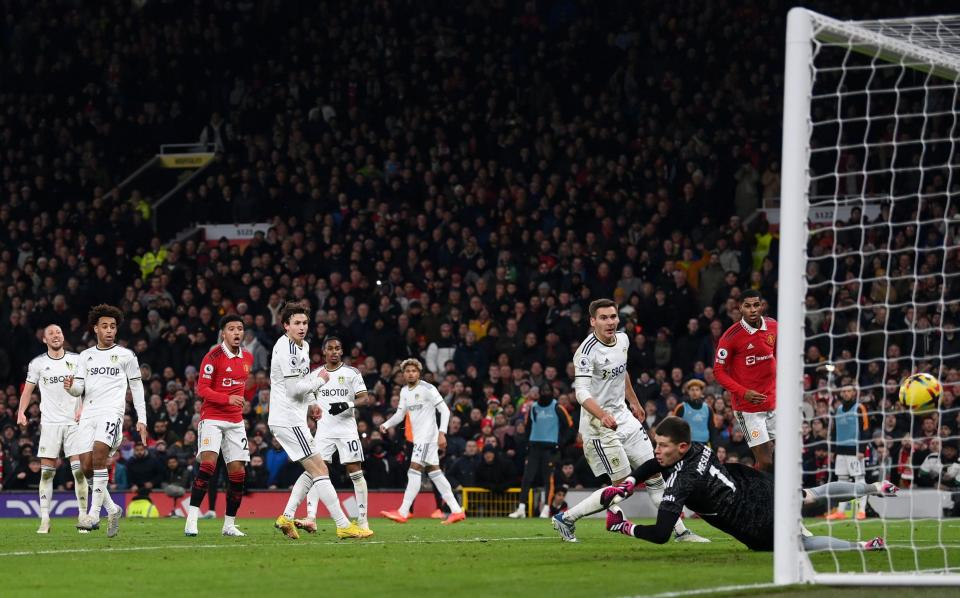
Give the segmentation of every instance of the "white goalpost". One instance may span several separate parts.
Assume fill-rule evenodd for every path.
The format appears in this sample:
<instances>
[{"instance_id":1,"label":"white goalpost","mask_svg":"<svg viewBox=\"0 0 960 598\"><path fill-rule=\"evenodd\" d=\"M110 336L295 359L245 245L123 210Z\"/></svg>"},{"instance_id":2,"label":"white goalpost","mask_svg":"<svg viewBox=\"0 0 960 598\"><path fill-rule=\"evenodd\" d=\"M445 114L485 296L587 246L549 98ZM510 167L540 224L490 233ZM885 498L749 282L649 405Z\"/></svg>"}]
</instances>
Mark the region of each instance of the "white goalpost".
<instances>
[{"instance_id":1,"label":"white goalpost","mask_svg":"<svg viewBox=\"0 0 960 598\"><path fill-rule=\"evenodd\" d=\"M938 404L917 413L898 404L894 390L905 376L922 371L955 383L960 358L943 329L949 324L960 328L960 87L960 16L936 16L893 20L841 21L796 7L788 14L785 61L778 305L777 428L775 470L774 584L817 583L832 585L960 585L960 521L943 514L960 495L960 487L941 458L944 445L958 443L955 413ZM886 552L804 552L801 536L803 521L800 488L850 473L836 470L831 435L839 387L855 387L867 429L880 429L855 450L869 453L867 479L896 479L904 489L895 499L870 499L865 505L875 517L838 515L831 519L807 519L811 533L861 541L880 535L888 539ZM925 454L937 457L919 466L915 460ZM938 430L930 436L928 418Z\"/></svg>"}]
</instances>

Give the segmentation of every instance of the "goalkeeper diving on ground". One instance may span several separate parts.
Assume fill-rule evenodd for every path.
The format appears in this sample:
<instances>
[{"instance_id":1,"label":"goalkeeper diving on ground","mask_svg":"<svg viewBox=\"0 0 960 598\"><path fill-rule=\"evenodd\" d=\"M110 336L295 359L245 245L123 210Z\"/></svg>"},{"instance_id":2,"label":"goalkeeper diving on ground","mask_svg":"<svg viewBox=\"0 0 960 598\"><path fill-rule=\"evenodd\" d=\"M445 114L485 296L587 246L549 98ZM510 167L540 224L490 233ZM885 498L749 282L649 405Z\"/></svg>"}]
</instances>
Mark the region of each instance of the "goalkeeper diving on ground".
<instances>
[{"instance_id":1,"label":"goalkeeper diving on ground","mask_svg":"<svg viewBox=\"0 0 960 598\"><path fill-rule=\"evenodd\" d=\"M689 423L673 416L664 419L656 428L656 458L641 465L623 482L604 490L601 501L607 509L607 527L609 531L660 544L667 542L685 506L698 514L704 521L737 539L754 551L772 551L774 547L774 479L768 474L737 463L723 465L710 447L692 441ZM655 525L637 525L625 519L617 503L632 495L637 480L644 480L661 473L666 481ZM870 495L885 497L895 496L899 489L887 480L875 483L832 482L809 489L802 489L804 505L812 505L822 501L839 502ZM886 544L881 536L865 542L853 542L830 537L803 534L802 541L806 551L883 550Z\"/></svg>"}]
</instances>

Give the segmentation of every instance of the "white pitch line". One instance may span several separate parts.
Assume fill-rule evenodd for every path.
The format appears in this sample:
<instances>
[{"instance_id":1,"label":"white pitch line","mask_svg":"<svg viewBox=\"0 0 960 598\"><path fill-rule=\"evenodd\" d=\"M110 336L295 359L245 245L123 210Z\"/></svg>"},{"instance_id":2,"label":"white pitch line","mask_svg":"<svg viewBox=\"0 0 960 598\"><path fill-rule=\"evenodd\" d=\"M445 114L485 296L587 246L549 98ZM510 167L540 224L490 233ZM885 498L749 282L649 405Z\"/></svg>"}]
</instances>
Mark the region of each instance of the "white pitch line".
<instances>
[{"instance_id":1,"label":"white pitch line","mask_svg":"<svg viewBox=\"0 0 960 598\"><path fill-rule=\"evenodd\" d=\"M73 548L46 550L6 552L0 553L0 557L34 556L84 553L95 552L131 552L142 551L190 549L213 549L263 547L268 544L185 544L107 548ZM311 542L278 544L278 546L351 546L397 544L449 544L503 542L508 541L558 541L556 537L542 536L535 537L471 538L427 540L373 541L372 540Z\"/></svg>"},{"instance_id":2,"label":"white pitch line","mask_svg":"<svg viewBox=\"0 0 960 598\"><path fill-rule=\"evenodd\" d=\"M735 585L689 590L677 591L635 596L631 598L677 598L687 596L703 595L724 592L740 592L745 590L766 589L781 587L774 583L760 583L756 584Z\"/></svg>"}]
</instances>

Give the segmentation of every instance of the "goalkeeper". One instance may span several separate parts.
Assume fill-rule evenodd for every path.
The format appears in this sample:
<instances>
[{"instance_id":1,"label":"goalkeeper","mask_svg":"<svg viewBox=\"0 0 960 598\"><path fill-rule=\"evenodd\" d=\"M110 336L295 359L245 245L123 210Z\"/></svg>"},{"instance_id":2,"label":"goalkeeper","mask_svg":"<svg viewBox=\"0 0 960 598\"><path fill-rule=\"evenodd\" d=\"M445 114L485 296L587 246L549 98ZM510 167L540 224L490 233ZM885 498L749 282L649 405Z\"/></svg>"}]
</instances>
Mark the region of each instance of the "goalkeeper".
<instances>
[{"instance_id":1,"label":"goalkeeper","mask_svg":"<svg viewBox=\"0 0 960 598\"><path fill-rule=\"evenodd\" d=\"M739 464L722 465L710 448L698 443L692 443L689 423L672 415L664 419L656 428L656 459L648 461L639 467L623 482L604 491L601 501L608 509L607 530L660 544L667 542L684 506L698 513L704 521L732 536L754 551L772 551L774 544L774 485L771 475ZM652 525L637 525L624 518L620 508L612 505L631 495L636 481L649 478L661 472L666 483L656 522ZM837 502L868 495L894 496L899 489L887 480L875 484L835 482L802 491L804 503L808 505L828 500ZM807 551L830 550L884 550L885 543L881 536L865 542L852 542L825 536L803 536L803 546Z\"/></svg>"}]
</instances>

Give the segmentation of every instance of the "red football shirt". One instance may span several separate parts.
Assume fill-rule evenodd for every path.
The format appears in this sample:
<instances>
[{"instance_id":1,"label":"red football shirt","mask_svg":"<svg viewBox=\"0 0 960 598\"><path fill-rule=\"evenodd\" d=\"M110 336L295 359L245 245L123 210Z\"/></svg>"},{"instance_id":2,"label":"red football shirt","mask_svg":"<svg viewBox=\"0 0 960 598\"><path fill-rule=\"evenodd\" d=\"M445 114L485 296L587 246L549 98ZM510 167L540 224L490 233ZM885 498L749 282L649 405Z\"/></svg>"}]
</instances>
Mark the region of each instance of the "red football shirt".
<instances>
[{"instance_id":1,"label":"red football shirt","mask_svg":"<svg viewBox=\"0 0 960 598\"><path fill-rule=\"evenodd\" d=\"M742 320L729 327L719 340L714 365L714 374L717 380L734 397L732 406L735 411L753 412L774 411L776 403L776 354L777 322L771 318L762 318L759 330L754 328ZM751 403L743 398L747 390L754 390L767 396L766 400L758 404Z\"/></svg>"},{"instance_id":2,"label":"red football shirt","mask_svg":"<svg viewBox=\"0 0 960 598\"><path fill-rule=\"evenodd\" d=\"M210 351L202 361L196 390L202 401L200 416L202 420L215 420L237 423L242 421L242 408L229 403L231 395L242 395L253 365L253 355L240 349L239 354L233 356L222 342Z\"/></svg>"}]
</instances>

